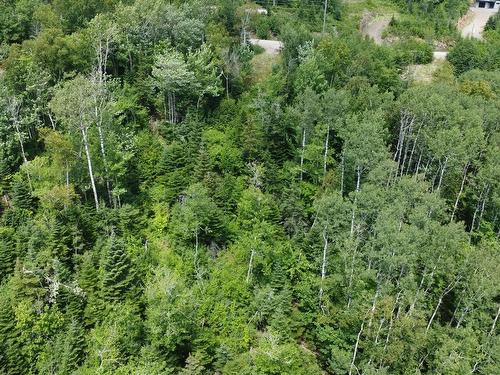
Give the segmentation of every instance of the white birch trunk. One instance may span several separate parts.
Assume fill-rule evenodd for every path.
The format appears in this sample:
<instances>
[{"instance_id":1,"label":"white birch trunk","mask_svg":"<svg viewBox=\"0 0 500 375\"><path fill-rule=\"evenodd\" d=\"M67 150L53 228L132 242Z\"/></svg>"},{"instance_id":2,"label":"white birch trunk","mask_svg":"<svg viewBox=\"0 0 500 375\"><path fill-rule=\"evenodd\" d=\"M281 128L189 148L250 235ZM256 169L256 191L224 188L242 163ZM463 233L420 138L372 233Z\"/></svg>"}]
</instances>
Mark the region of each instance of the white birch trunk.
<instances>
[{"instance_id":1,"label":"white birch trunk","mask_svg":"<svg viewBox=\"0 0 500 375\"><path fill-rule=\"evenodd\" d=\"M440 191L444 174L445 172L448 160L448 156L446 157L440 172L438 185L436 190L439 191Z\"/></svg>"},{"instance_id":2,"label":"white birch trunk","mask_svg":"<svg viewBox=\"0 0 500 375\"><path fill-rule=\"evenodd\" d=\"M326 175L327 167L327 161L329 146L329 141L330 125L328 125L325 139L325 143L323 161L323 174Z\"/></svg>"},{"instance_id":3,"label":"white birch trunk","mask_svg":"<svg viewBox=\"0 0 500 375\"><path fill-rule=\"evenodd\" d=\"M496 315L494 319L493 323L488 335L491 336L494 334L496 327L497 322L500 315L500 306L499 304Z\"/></svg>"},{"instance_id":4,"label":"white birch trunk","mask_svg":"<svg viewBox=\"0 0 500 375\"><path fill-rule=\"evenodd\" d=\"M300 181L304 180L303 179L303 171L304 157L306 141L306 130L307 129L303 128L302 135L302 146L300 162Z\"/></svg>"},{"instance_id":5,"label":"white birch trunk","mask_svg":"<svg viewBox=\"0 0 500 375\"><path fill-rule=\"evenodd\" d=\"M354 233L355 213L357 201L357 196L360 190L361 169L358 165L357 170L357 180L355 193L353 205L351 221L351 226L350 233L351 237L352 237Z\"/></svg>"},{"instance_id":6,"label":"white birch trunk","mask_svg":"<svg viewBox=\"0 0 500 375\"><path fill-rule=\"evenodd\" d=\"M82 135L84 146L85 151L87 159L89 175L90 175L91 185L93 193L95 204L96 210L99 210L99 202L98 197L93 171L91 157L90 153L88 140L87 136L87 132L84 126L80 124L80 128Z\"/></svg>"},{"instance_id":7,"label":"white birch trunk","mask_svg":"<svg viewBox=\"0 0 500 375\"><path fill-rule=\"evenodd\" d=\"M256 248L252 247L249 261L247 273L246 280L247 285L250 281L251 276L253 267L253 261L255 254L255 249Z\"/></svg>"},{"instance_id":8,"label":"white birch trunk","mask_svg":"<svg viewBox=\"0 0 500 375\"><path fill-rule=\"evenodd\" d=\"M325 33L326 25L326 20L328 4L328 0L324 0L323 18L323 22L322 31L323 35Z\"/></svg>"},{"instance_id":9,"label":"white birch trunk","mask_svg":"<svg viewBox=\"0 0 500 375\"><path fill-rule=\"evenodd\" d=\"M351 363L349 371L349 375L352 375L352 371L355 366L355 362L359 345L360 338L364 328L364 319L358 333L354 349L353 353L353 357Z\"/></svg>"},{"instance_id":10,"label":"white birch trunk","mask_svg":"<svg viewBox=\"0 0 500 375\"><path fill-rule=\"evenodd\" d=\"M323 254L321 272L321 283L319 293L320 305L322 305L323 289L323 285L326 275L327 258L328 246L328 238L326 232L326 227L323 232L323 242L324 240Z\"/></svg>"},{"instance_id":11,"label":"white birch trunk","mask_svg":"<svg viewBox=\"0 0 500 375\"><path fill-rule=\"evenodd\" d=\"M450 292L452 291L457 282L458 282L459 278L457 278L451 283L447 286L440 296L438 302L428 323L426 329L425 333L427 333L432 324L433 321L440 307L444 297Z\"/></svg>"},{"instance_id":12,"label":"white birch trunk","mask_svg":"<svg viewBox=\"0 0 500 375\"><path fill-rule=\"evenodd\" d=\"M454 216L458 207L458 204L461 197L463 191L469 165L469 161L467 161L464 167L463 176L461 183L461 185L455 201L454 205L450 219L450 222L452 222L454 218Z\"/></svg>"}]
</instances>

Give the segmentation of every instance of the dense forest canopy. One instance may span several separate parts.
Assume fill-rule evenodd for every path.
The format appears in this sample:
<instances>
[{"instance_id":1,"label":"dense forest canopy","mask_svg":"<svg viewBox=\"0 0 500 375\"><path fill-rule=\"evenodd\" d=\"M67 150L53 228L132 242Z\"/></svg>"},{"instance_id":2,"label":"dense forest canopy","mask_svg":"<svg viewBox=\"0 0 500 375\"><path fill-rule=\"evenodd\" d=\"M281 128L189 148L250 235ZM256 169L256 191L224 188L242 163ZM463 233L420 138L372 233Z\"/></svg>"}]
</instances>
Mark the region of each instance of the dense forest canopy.
<instances>
[{"instance_id":1,"label":"dense forest canopy","mask_svg":"<svg viewBox=\"0 0 500 375\"><path fill-rule=\"evenodd\" d=\"M500 15L490 17L481 39L461 38L456 25L469 7L467 0L332 0L260 0L0 0L0 374L306 374L500 374ZM381 44L361 34L365 26L380 12L389 15ZM428 80L409 79L408 68L437 66ZM281 51L269 51L248 42L256 38L282 42ZM431 63L437 47L449 49L447 61Z\"/></svg>"}]
</instances>

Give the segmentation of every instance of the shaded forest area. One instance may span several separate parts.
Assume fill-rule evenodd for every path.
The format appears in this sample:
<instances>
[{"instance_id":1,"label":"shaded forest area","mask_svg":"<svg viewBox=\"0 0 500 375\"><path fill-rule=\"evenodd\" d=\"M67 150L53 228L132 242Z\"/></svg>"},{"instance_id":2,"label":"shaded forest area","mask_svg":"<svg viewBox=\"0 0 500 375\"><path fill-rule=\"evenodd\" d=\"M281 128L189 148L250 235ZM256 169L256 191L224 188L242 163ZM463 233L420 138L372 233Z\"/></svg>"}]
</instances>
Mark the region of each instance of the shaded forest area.
<instances>
[{"instance_id":1,"label":"shaded forest area","mask_svg":"<svg viewBox=\"0 0 500 375\"><path fill-rule=\"evenodd\" d=\"M306 374L500 374L500 241L500 17L491 17L481 40L461 39L455 24L468 8L466 0L368 1L271 0L252 3L236 0L0 0L0 374ZM378 45L359 33L360 8L397 9L401 16L390 21L391 42ZM430 63L436 42L450 46L449 58L435 71L431 82L413 82L403 77L408 65ZM281 54L270 57L260 48L244 43L249 36L283 41Z\"/></svg>"}]
</instances>

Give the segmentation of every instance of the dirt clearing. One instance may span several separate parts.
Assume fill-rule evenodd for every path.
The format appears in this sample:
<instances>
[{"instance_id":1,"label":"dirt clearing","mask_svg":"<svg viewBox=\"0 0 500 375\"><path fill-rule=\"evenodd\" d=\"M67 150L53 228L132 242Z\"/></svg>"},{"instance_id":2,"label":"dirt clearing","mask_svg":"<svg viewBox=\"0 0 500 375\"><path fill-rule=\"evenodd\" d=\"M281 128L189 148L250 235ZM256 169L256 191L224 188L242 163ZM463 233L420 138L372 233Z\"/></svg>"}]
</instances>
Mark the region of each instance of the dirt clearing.
<instances>
[{"instance_id":1,"label":"dirt clearing","mask_svg":"<svg viewBox=\"0 0 500 375\"><path fill-rule=\"evenodd\" d=\"M365 15L361 21L360 30L362 34L368 36L373 39L376 44L380 45L384 42L382 36L384 31L389 25L390 21L390 17L384 16L377 16L373 17L370 15Z\"/></svg>"}]
</instances>

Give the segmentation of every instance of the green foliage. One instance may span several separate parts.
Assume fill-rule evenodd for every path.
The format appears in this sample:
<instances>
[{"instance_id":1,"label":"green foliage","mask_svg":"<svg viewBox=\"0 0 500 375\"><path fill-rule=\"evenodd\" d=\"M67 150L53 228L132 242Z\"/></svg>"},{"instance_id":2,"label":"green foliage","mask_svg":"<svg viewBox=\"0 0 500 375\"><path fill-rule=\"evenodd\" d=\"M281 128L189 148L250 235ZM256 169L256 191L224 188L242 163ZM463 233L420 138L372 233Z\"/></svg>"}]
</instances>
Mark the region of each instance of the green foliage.
<instances>
[{"instance_id":1,"label":"green foliage","mask_svg":"<svg viewBox=\"0 0 500 375\"><path fill-rule=\"evenodd\" d=\"M457 75L459 75L469 70L481 68L488 65L487 53L486 46L480 42L470 39L465 39L458 42L456 46L450 51L447 58L453 66Z\"/></svg>"},{"instance_id":2,"label":"green foliage","mask_svg":"<svg viewBox=\"0 0 500 375\"><path fill-rule=\"evenodd\" d=\"M0 0L0 357L0 373L4 374L411 374L498 374L499 333L498 314L500 207L500 87L497 18L491 18L481 40L460 39L454 24L469 5L464 1L341 3L329 0L325 20L322 1L241 1L91 0ZM381 46L360 35L358 10L366 8L384 18L394 14ZM283 41L283 49L273 54L242 42L256 36ZM437 69L425 82L406 81L406 69ZM447 62L432 61L433 46L452 45ZM271 63L262 76L262 60ZM258 14L258 6L266 7L268 14Z\"/></svg>"}]
</instances>

